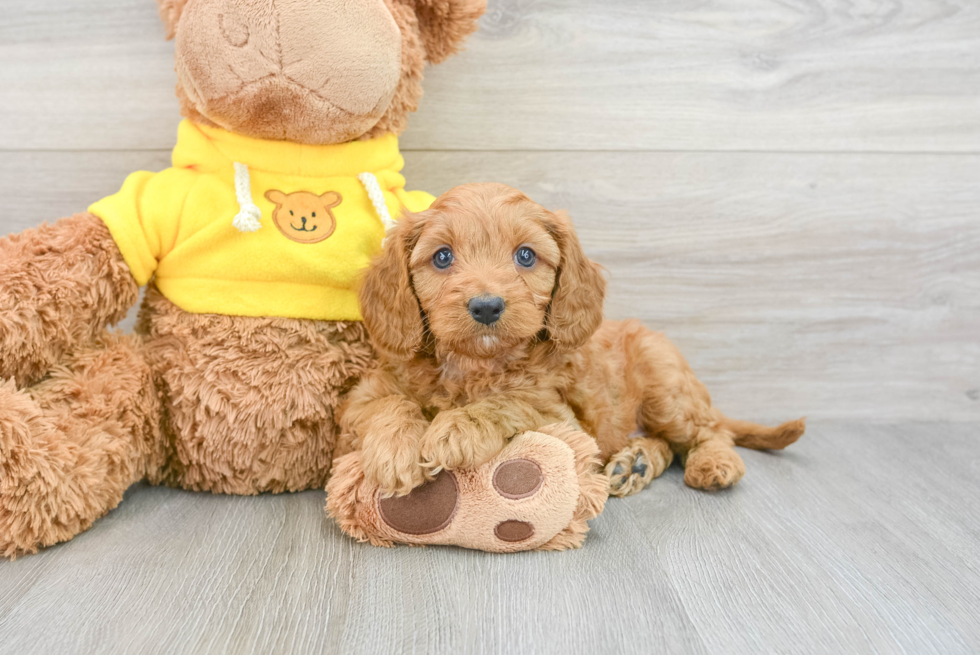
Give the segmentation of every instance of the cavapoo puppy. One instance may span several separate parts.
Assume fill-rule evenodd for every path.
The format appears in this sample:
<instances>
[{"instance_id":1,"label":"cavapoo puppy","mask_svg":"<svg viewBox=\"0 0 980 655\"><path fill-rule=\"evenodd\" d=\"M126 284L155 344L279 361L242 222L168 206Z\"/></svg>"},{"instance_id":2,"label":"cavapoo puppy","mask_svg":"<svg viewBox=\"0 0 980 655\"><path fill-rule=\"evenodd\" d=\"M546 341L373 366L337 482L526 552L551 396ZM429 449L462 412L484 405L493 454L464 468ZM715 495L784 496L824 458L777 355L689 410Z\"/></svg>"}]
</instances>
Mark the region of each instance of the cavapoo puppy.
<instances>
[{"instance_id":1,"label":"cavapoo puppy","mask_svg":"<svg viewBox=\"0 0 980 655\"><path fill-rule=\"evenodd\" d=\"M566 421L596 438L614 496L637 492L668 467L676 454L684 461L686 484L701 489L721 489L737 483L745 471L734 445L763 449L784 448L804 434L803 418L772 428L728 418L712 406L709 395L677 349L663 335L644 328L638 321L603 321L602 304L606 285L599 266L585 257L568 216L546 210L515 189L499 184L471 184L454 188L436 200L428 211L405 216L389 235L383 252L368 271L360 295L363 317L380 360L351 393L340 423L349 448L361 448L364 473L388 493L403 495L444 469L463 469L478 466L495 456L515 434Z\"/></svg>"}]
</instances>

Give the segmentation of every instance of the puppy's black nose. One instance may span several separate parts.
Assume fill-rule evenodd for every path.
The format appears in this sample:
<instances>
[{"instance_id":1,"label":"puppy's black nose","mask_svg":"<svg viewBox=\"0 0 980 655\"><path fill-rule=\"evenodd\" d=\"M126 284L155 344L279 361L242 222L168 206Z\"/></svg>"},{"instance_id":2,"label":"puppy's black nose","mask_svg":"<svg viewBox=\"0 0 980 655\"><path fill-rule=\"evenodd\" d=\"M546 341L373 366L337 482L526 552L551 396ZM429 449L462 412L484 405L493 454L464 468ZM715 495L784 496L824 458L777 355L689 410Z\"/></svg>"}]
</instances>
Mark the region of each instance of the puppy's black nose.
<instances>
[{"instance_id":1,"label":"puppy's black nose","mask_svg":"<svg viewBox=\"0 0 980 655\"><path fill-rule=\"evenodd\" d=\"M504 300L498 296L480 296L470 300L468 306L468 310L473 319L480 323L487 325L492 325L499 319L504 310L505 306Z\"/></svg>"}]
</instances>

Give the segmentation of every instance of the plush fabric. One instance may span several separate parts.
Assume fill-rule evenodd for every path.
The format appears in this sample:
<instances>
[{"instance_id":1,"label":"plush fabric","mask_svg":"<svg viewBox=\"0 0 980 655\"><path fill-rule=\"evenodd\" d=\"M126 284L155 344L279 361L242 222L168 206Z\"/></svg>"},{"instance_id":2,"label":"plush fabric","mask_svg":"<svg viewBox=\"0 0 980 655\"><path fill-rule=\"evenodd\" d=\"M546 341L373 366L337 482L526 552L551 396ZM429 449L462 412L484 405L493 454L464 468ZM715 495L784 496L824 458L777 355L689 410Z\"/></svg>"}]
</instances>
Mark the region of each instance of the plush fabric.
<instances>
[{"instance_id":1,"label":"plush fabric","mask_svg":"<svg viewBox=\"0 0 980 655\"><path fill-rule=\"evenodd\" d=\"M516 436L492 459L475 469L454 471L455 486L448 489L456 496L456 504L443 525L422 535L399 529L386 519L383 504L387 500L377 483L364 475L361 451L356 451L339 458L328 486L328 513L335 518L342 529L356 539L381 546L391 546L397 543L455 545L492 552L513 552L532 549L561 550L581 546L588 530L588 521L600 513L607 497L608 479L598 470L598 450L592 438L567 424L548 426ZM541 483L518 497L508 497L494 480L503 467L514 462L537 465L542 478ZM406 499L411 502L414 491Z\"/></svg>"},{"instance_id":2,"label":"plush fabric","mask_svg":"<svg viewBox=\"0 0 980 655\"><path fill-rule=\"evenodd\" d=\"M439 63L458 51L459 45L476 27L476 21L484 12L486 3L482 0L406 0L414 7L426 52L426 59L431 63Z\"/></svg>"},{"instance_id":3,"label":"plush fabric","mask_svg":"<svg viewBox=\"0 0 980 655\"><path fill-rule=\"evenodd\" d=\"M400 79L401 37L399 29L383 0L359 0L355 2L311 2L307 0L239 0L233 3L189 2L185 8L176 34L177 76L193 105L216 125L261 138L313 143L338 143L355 139L372 128L386 111Z\"/></svg>"},{"instance_id":4,"label":"plush fabric","mask_svg":"<svg viewBox=\"0 0 980 655\"><path fill-rule=\"evenodd\" d=\"M196 315L178 309L151 286L147 291L135 336L110 335L104 329L96 334L78 336L37 385L20 387L12 380L0 384L0 554L12 557L71 538L119 503L126 488L140 479L189 489L242 494L323 488L331 467L337 430L334 415L342 396L375 362L362 322ZM62 224L74 228L74 239L60 251L67 262L79 262L97 245L104 246L105 265L92 269L76 265L73 285L61 285L64 306L84 306L87 288L123 298L137 291L133 279L114 277L126 267L99 218L82 214ZM18 334L27 342L39 342L46 324L28 320ZM29 242L34 233L27 232L18 241Z\"/></svg>"},{"instance_id":5,"label":"plush fabric","mask_svg":"<svg viewBox=\"0 0 980 655\"><path fill-rule=\"evenodd\" d=\"M486 0L360 0L356 2L292 0L271 4L264 0L236 0L228 3L217 0L157 0L168 38L176 37L177 94L184 116L200 124L219 126L250 136L315 144L374 138L389 132L400 134L406 127L408 114L417 109L421 94L424 63L439 63L459 50L464 39L473 32L486 7Z\"/></svg>"},{"instance_id":6,"label":"plush fabric","mask_svg":"<svg viewBox=\"0 0 980 655\"><path fill-rule=\"evenodd\" d=\"M392 133L373 140L317 146L257 139L183 121L180 126L171 168L159 173L139 172L129 175L120 192L93 204L88 210L106 223L138 284L145 285L153 275L162 294L186 312L248 316L274 316L328 320L360 320L356 289L361 272L380 248L385 228L357 175L368 171L377 177L391 215L397 217L405 207L413 212L427 208L433 197L423 192L407 192L401 171L404 162ZM261 228L243 234L233 223L241 208L236 195L234 162L248 166L251 198L261 211ZM278 206L295 195L333 194L319 211L319 220L330 218L332 223L316 225L318 207L305 201L296 207L300 214L273 218ZM314 243L300 240L308 233L318 238ZM310 225L320 228L320 233L304 231ZM318 239L330 228L328 238Z\"/></svg>"},{"instance_id":7,"label":"plush fabric","mask_svg":"<svg viewBox=\"0 0 980 655\"><path fill-rule=\"evenodd\" d=\"M0 554L12 557L71 538L117 504L128 484L141 479L196 490L245 494L324 487L339 438L335 415L343 396L376 361L363 326L358 318L352 292L358 271L378 249L383 231L378 206L396 217L402 208L423 209L431 198L405 191L396 139L419 102L426 51L449 53L474 29L483 1L447 0L439 6L468 8L417 19L415 0L157 0L168 37L176 35L177 94L184 117L172 170L134 175L119 195L93 206L100 217L87 213L0 239ZM105 329L125 316L145 282L148 286L136 336L111 336ZM373 172L384 194L373 204L354 175ZM306 231L287 232L289 212L308 211Z\"/></svg>"},{"instance_id":8,"label":"plush fabric","mask_svg":"<svg viewBox=\"0 0 980 655\"><path fill-rule=\"evenodd\" d=\"M150 371L139 352L139 338L101 334L87 346L77 348L49 371L44 381L24 391L11 382L0 383L0 556L14 557L73 537L120 502L126 489L163 461L159 430L160 404L152 383Z\"/></svg>"},{"instance_id":9,"label":"plush fabric","mask_svg":"<svg viewBox=\"0 0 980 655\"><path fill-rule=\"evenodd\" d=\"M75 348L90 342L103 333L105 325L120 321L138 298L138 287L122 259L117 257L111 235L101 221L89 214L78 214L0 240L0 381L12 378L20 386L33 384Z\"/></svg>"},{"instance_id":10,"label":"plush fabric","mask_svg":"<svg viewBox=\"0 0 980 655\"><path fill-rule=\"evenodd\" d=\"M330 470L337 437L335 412L343 394L373 365L375 357L362 323L265 317L233 317L210 314L196 315L181 310L150 286L136 328L143 335L143 350L163 405L162 430L167 457L161 467L148 471L149 481L195 490L240 494L324 488Z\"/></svg>"}]
</instances>

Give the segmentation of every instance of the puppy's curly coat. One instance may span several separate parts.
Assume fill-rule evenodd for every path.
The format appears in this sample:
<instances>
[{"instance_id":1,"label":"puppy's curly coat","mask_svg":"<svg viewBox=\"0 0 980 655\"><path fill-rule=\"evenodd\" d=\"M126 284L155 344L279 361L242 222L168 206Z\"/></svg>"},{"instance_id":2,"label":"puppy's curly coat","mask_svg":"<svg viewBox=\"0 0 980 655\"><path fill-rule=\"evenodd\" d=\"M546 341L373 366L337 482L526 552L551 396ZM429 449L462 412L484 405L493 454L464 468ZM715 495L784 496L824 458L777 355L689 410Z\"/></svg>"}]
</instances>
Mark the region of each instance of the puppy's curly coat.
<instances>
[{"instance_id":1,"label":"puppy's curly coat","mask_svg":"<svg viewBox=\"0 0 980 655\"><path fill-rule=\"evenodd\" d=\"M663 335L646 329L637 321L602 321L605 281L598 266L586 258L567 215L548 211L513 188L494 183L458 186L440 197L427 212L406 216L391 233L385 250L367 274L360 296L365 323L380 357L377 368L365 375L351 394L340 422L348 448L361 448L365 474L388 492L404 495L440 470L476 467L494 457L513 435L562 421L579 427L596 439L609 472L614 496L636 492L668 467L676 453L684 460L686 484L706 490L733 486L744 475L744 465L733 445L761 449L784 448L804 434L803 418L772 428L727 418L711 404L709 394L678 351Z\"/></svg>"}]
</instances>

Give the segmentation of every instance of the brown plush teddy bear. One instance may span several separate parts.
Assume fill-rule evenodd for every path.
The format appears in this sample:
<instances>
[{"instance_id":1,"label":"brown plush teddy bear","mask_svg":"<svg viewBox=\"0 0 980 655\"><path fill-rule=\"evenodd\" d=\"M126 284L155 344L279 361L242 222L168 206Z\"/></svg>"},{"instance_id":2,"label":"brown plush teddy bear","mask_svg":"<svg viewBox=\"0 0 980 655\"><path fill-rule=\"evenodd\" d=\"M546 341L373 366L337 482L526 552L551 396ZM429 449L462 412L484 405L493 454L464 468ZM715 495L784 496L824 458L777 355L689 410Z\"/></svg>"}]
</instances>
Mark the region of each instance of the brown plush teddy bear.
<instances>
[{"instance_id":1,"label":"brown plush teddy bear","mask_svg":"<svg viewBox=\"0 0 980 655\"><path fill-rule=\"evenodd\" d=\"M339 400L375 358L360 319L356 289L362 270L380 249L384 232L405 208L416 212L429 206L431 195L406 191L397 139L420 98L423 67L452 55L484 11L483 0L157 0L169 35L176 36L177 91L184 116L170 170L130 175L119 193L94 204L89 211L0 240L0 554L11 557L71 538L119 503L126 488L140 479L196 490L242 495L325 487L338 438L333 414ZM105 327L122 319L147 284L136 336L113 335Z\"/></svg>"}]
</instances>

